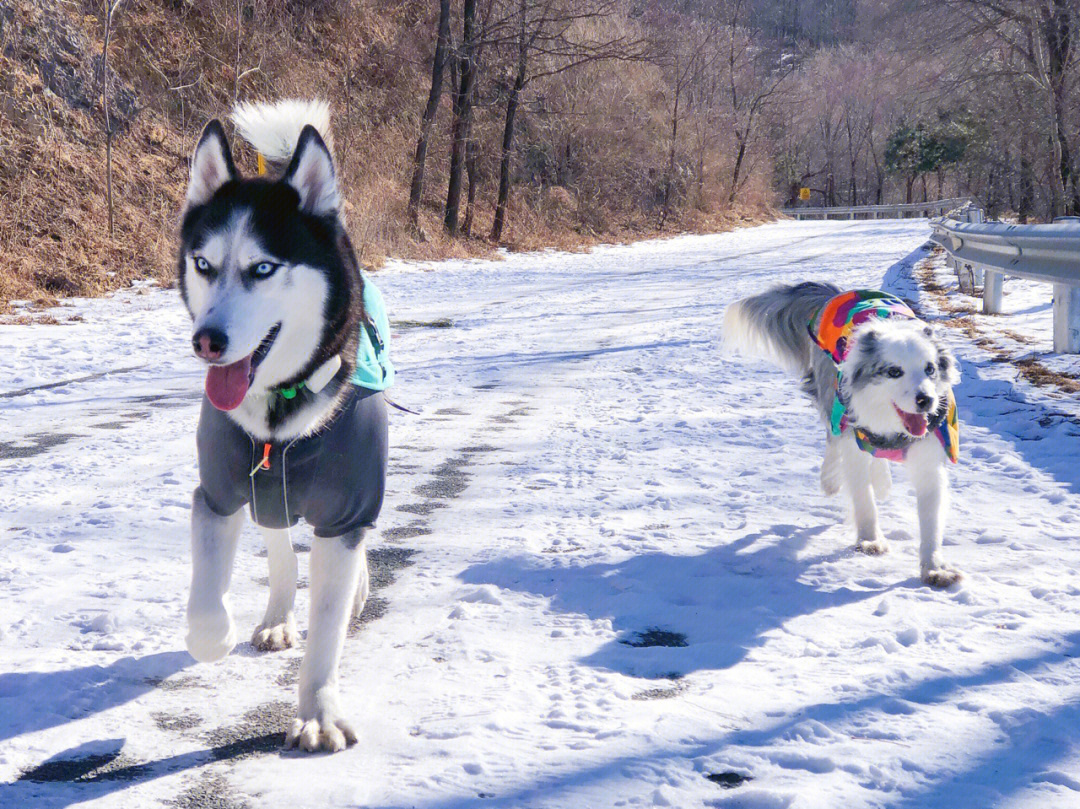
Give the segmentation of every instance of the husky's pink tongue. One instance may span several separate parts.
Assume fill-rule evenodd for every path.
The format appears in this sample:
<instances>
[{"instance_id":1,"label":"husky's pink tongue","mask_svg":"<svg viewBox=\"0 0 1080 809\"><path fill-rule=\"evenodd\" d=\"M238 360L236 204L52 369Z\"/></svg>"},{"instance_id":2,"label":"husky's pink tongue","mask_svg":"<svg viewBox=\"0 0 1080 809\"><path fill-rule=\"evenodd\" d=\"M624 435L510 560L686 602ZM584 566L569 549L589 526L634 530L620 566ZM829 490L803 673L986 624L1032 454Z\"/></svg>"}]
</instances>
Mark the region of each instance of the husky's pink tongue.
<instances>
[{"instance_id":1,"label":"husky's pink tongue","mask_svg":"<svg viewBox=\"0 0 1080 809\"><path fill-rule=\"evenodd\" d=\"M928 427L928 420L925 414L914 414L905 412L894 404L894 407L902 420L907 431L915 437L921 437L926 434Z\"/></svg>"},{"instance_id":2,"label":"husky's pink tongue","mask_svg":"<svg viewBox=\"0 0 1080 809\"><path fill-rule=\"evenodd\" d=\"M243 400L248 390L251 364L251 354L241 360L225 366L212 366L208 369L205 386L207 395L211 403L219 410L229 411L239 406Z\"/></svg>"}]
</instances>

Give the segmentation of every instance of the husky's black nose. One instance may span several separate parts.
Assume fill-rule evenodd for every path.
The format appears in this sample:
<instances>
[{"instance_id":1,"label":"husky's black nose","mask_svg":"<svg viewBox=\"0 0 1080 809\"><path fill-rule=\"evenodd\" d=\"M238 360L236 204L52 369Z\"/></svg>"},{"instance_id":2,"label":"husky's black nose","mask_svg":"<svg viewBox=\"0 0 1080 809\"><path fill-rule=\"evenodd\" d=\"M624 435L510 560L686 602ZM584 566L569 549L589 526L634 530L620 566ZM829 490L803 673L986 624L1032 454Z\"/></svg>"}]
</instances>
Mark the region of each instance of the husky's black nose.
<instances>
[{"instance_id":1,"label":"husky's black nose","mask_svg":"<svg viewBox=\"0 0 1080 809\"><path fill-rule=\"evenodd\" d=\"M226 335L219 330L211 328L202 328L195 332L192 338L192 343L195 354L202 359L212 361L219 359L227 349L228 339Z\"/></svg>"},{"instance_id":2,"label":"husky's black nose","mask_svg":"<svg viewBox=\"0 0 1080 809\"><path fill-rule=\"evenodd\" d=\"M914 398L916 406L920 412L926 412L931 409L934 400L932 397L922 392L917 392Z\"/></svg>"}]
</instances>

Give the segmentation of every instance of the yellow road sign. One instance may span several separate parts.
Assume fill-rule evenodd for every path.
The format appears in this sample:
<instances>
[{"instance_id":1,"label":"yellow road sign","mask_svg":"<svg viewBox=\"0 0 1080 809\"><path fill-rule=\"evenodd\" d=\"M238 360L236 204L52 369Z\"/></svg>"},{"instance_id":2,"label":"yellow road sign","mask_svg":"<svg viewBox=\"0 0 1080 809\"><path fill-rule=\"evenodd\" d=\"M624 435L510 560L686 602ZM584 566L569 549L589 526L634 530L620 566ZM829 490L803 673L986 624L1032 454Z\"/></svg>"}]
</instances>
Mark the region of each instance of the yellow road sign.
<instances>
[{"instance_id":1,"label":"yellow road sign","mask_svg":"<svg viewBox=\"0 0 1080 809\"><path fill-rule=\"evenodd\" d=\"M799 200L806 201L810 199L810 188L806 187L801 187L799 191Z\"/></svg>"}]
</instances>

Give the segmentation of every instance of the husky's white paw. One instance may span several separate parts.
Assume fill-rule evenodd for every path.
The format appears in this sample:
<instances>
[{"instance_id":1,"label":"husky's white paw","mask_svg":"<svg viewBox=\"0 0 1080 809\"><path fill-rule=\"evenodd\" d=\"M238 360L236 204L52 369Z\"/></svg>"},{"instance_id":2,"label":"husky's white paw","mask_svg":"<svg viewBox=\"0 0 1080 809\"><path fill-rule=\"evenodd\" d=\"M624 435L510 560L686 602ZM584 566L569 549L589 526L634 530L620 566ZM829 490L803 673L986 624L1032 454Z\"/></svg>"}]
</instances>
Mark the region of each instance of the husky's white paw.
<instances>
[{"instance_id":1,"label":"husky's white paw","mask_svg":"<svg viewBox=\"0 0 1080 809\"><path fill-rule=\"evenodd\" d=\"M881 555L887 552L889 548L887 541L883 538L879 538L872 540L859 540L856 545L856 551L869 555Z\"/></svg>"},{"instance_id":2,"label":"husky's white paw","mask_svg":"<svg viewBox=\"0 0 1080 809\"><path fill-rule=\"evenodd\" d=\"M261 651L280 651L294 646L298 637L294 614L289 612L284 620L276 623L265 622L256 628L251 639L252 646Z\"/></svg>"},{"instance_id":3,"label":"husky's white paw","mask_svg":"<svg viewBox=\"0 0 1080 809\"><path fill-rule=\"evenodd\" d=\"M221 606L219 610L188 615L188 632L186 638L186 645L190 654L199 662L212 662L222 659L230 653L237 643L237 636L231 616L225 607Z\"/></svg>"},{"instance_id":4,"label":"husky's white paw","mask_svg":"<svg viewBox=\"0 0 1080 809\"><path fill-rule=\"evenodd\" d=\"M350 723L331 712L323 710L320 717L306 719L299 716L294 720L286 735L285 748L297 748L310 752L324 751L329 752L337 752L357 742L358 737Z\"/></svg>"},{"instance_id":5,"label":"husky's white paw","mask_svg":"<svg viewBox=\"0 0 1080 809\"><path fill-rule=\"evenodd\" d=\"M962 579L962 575L959 571L942 566L924 570L922 571L921 578L923 582L932 587L942 589L949 587Z\"/></svg>"}]
</instances>

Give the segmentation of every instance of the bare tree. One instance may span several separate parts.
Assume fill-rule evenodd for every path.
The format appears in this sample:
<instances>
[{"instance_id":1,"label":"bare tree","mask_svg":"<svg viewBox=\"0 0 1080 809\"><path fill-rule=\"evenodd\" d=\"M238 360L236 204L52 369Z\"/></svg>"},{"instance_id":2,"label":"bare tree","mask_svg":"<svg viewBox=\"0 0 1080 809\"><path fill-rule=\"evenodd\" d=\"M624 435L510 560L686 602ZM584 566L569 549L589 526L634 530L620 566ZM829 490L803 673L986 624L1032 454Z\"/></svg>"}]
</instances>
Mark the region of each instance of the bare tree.
<instances>
[{"instance_id":1,"label":"bare tree","mask_svg":"<svg viewBox=\"0 0 1080 809\"><path fill-rule=\"evenodd\" d=\"M109 0L105 0L104 4L105 20L105 29L102 53L102 92L106 150L106 186L107 198L108 226L110 237L114 235L114 211L112 181L112 147L113 131L110 113L110 91L108 54L115 16L124 0L115 0L110 5Z\"/></svg>"},{"instance_id":2,"label":"bare tree","mask_svg":"<svg viewBox=\"0 0 1080 809\"><path fill-rule=\"evenodd\" d=\"M729 19L730 33L728 59L728 72L731 110L733 121L733 134L736 141L736 155L732 171L728 202L734 204L744 181L743 166L765 110L774 100L782 85L794 72L794 64L772 61L756 35L740 26L743 9L743 0L731 0Z\"/></svg>"},{"instance_id":3,"label":"bare tree","mask_svg":"<svg viewBox=\"0 0 1080 809\"><path fill-rule=\"evenodd\" d=\"M422 198L427 154L432 129L440 103L444 81L444 75L450 38L451 6L450 0L439 0L439 14L436 44L433 61L431 84L425 108L421 120L421 127L413 161L413 171L407 210L408 221L414 231L419 232L419 206Z\"/></svg>"},{"instance_id":4,"label":"bare tree","mask_svg":"<svg viewBox=\"0 0 1080 809\"><path fill-rule=\"evenodd\" d=\"M457 235L462 183L465 159L466 144L471 132L476 83L478 76L478 53L480 33L477 17L477 0L464 0L462 16L463 30L460 52L456 55L457 62L456 71L460 77L454 98L454 113L447 197L444 215L444 224L449 236Z\"/></svg>"},{"instance_id":5,"label":"bare tree","mask_svg":"<svg viewBox=\"0 0 1080 809\"><path fill-rule=\"evenodd\" d=\"M643 43L620 36L594 38L586 33L589 23L594 25L615 13L618 7L616 0L518 0L513 34L509 41L515 53L513 79L506 93L496 206L490 239L497 242L501 239L505 225L509 198L512 154L516 120L523 90L529 83L541 78L557 75L591 62L621 59L627 60L644 58Z\"/></svg>"},{"instance_id":6,"label":"bare tree","mask_svg":"<svg viewBox=\"0 0 1080 809\"><path fill-rule=\"evenodd\" d=\"M1048 172L1051 215L1065 214L1066 208L1080 212L1080 178L1073 163L1073 146L1069 134L1069 119L1080 51L1077 40L1080 23L1080 8L1074 0L940 0L939 12L944 9L951 13L953 35L949 38L950 44L959 41L986 43L996 42L1003 47L996 53L1002 74L1012 70L1037 92L1046 120L1045 135L1049 141L1052 170ZM1074 199L1067 203L1066 192L1071 184ZM928 13L934 13L934 7L927 6Z\"/></svg>"}]
</instances>

